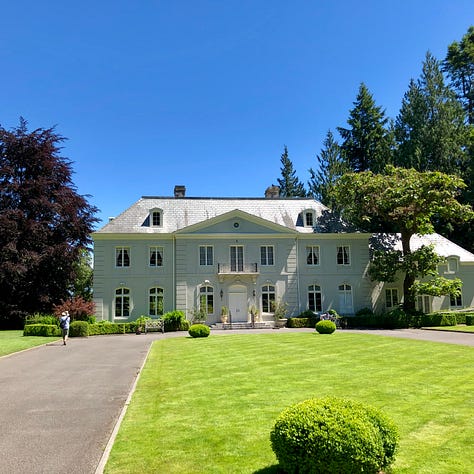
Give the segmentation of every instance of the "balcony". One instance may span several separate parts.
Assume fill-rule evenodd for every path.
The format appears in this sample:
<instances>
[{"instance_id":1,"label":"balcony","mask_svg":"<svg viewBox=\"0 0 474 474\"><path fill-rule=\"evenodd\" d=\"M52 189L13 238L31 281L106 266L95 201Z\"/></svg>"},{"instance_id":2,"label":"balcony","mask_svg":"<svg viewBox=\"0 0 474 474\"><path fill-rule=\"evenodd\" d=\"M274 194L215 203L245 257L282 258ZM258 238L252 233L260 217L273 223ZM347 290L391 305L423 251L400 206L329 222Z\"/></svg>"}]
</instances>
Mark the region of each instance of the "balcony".
<instances>
[{"instance_id":1,"label":"balcony","mask_svg":"<svg viewBox=\"0 0 474 474\"><path fill-rule=\"evenodd\" d=\"M219 277L221 281L226 276L252 276L255 278L259 274L258 265L257 263L218 263L218 267L217 272Z\"/></svg>"}]
</instances>

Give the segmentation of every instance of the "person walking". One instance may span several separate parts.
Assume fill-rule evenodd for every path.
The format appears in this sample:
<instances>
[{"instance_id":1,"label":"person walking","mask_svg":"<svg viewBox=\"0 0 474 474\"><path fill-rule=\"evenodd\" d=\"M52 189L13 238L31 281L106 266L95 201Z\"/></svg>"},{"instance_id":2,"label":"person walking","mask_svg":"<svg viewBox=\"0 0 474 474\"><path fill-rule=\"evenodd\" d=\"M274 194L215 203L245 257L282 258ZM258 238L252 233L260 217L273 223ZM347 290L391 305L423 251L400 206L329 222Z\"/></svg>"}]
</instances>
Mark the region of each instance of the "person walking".
<instances>
[{"instance_id":1,"label":"person walking","mask_svg":"<svg viewBox=\"0 0 474 474\"><path fill-rule=\"evenodd\" d=\"M69 331L70 319L69 312L65 311L61 313L61 316L59 322L60 327L62 331L63 345L67 345L66 344L68 337Z\"/></svg>"}]
</instances>

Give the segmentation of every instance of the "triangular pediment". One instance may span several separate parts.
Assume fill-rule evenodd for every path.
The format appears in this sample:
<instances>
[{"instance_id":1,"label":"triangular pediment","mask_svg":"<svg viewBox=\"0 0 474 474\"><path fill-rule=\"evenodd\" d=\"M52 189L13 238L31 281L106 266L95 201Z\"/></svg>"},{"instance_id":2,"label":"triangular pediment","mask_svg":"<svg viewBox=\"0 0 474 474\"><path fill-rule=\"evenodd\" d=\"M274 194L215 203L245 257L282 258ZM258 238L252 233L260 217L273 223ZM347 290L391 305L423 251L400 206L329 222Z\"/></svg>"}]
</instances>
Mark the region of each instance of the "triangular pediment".
<instances>
[{"instance_id":1,"label":"triangular pediment","mask_svg":"<svg viewBox=\"0 0 474 474\"><path fill-rule=\"evenodd\" d=\"M280 225L273 222L237 209L223 214L183 228L176 232L176 234L281 234L296 233L295 230Z\"/></svg>"}]
</instances>

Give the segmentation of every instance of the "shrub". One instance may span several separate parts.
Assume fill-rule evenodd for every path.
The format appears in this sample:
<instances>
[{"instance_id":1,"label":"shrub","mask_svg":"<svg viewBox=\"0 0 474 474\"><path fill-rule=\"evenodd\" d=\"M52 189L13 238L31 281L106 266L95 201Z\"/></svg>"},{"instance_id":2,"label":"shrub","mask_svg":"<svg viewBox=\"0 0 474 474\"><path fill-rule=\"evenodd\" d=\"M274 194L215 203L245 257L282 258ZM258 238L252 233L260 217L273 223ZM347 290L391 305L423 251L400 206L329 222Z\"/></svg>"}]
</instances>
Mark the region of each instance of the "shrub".
<instances>
[{"instance_id":1,"label":"shrub","mask_svg":"<svg viewBox=\"0 0 474 474\"><path fill-rule=\"evenodd\" d=\"M32 316L28 316L25 321L25 325L40 324L54 325L58 327L59 327L59 321L57 317L56 316L47 314L36 313Z\"/></svg>"},{"instance_id":2,"label":"shrub","mask_svg":"<svg viewBox=\"0 0 474 474\"><path fill-rule=\"evenodd\" d=\"M465 324L470 326L474 325L474 315L467 314L465 318L466 319L466 323Z\"/></svg>"},{"instance_id":3,"label":"shrub","mask_svg":"<svg viewBox=\"0 0 474 474\"><path fill-rule=\"evenodd\" d=\"M32 336L61 337L61 331L57 324L25 324L23 332L23 336Z\"/></svg>"},{"instance_id":4,"label":"shrub","mask_svg":"<svg viewBox=\"0 0 474 474\"><path fill-rule=\"evenodd\" d=\"M173 311L163 314L162 318L164 322L164 328L165 332L179 331L185 319L185 314L183 311L175 310Z\"/></svg>"},{"instance_id":5,"label":"shrub","mask_svg":"<svg viewBox=\"0 0 474 474\"><path fill-rule=\"evenodd\" d=\"M315 326L316 322L315 320L313 324L311 324L311 320L310 318L302 317L292 317L287 320L287 327L292 328L313 327Z\"/></svg>"},{"instance_id":6,"label":"shrub","mask_svg":"<svg viewBox=\"0 0 474 474\"><path fill-rule=\"evenodd\" d=\"M69 312L72 321L79 321L77 320L85 321L89 321L89 318L94 315L95 311L95 304L91 301L87 301L80 297L74 297L62 302L60 305L53 305L54 312L56 316L60 316L62 312L67 311Z\"/></svg>"},{"instance_id":7,"label":"shrub","mask_svg":"<svg viewBox=\"0 0 474 474\"><path fill-rule=\"evenodd\" d=\"M190 336L194 338L201 337L208 337L210 334L210 328L207 326L203 324L194 324L190 326L189 331L188 331Z\"/></svg>"},{"instance_id":8,"label":"shrub","mask_svg":"<svg viewBox=\"0 0 474 474\"><path fill-rule=\"evenodd\" d=\"M336 329L336 325L333 321L329 320L322 320L317 323L315 327L317 332L321 334L332 334Z\"/></svg>"},{"instance_id":9,"label":"shrub","mask_svg":"<svg viewBox=\"0 0 474 474\"><path fill-rule=\"evenodd\" d=\"M311 399L289 407L280 414L270 435L272 447L283 471L290 473L358 473L363 472L376 473L387 468L394 460L398 439L397 429L391 420L376 408L346 399L331 397L319 399Z\"/></svg>"},{"instance_id":10,"label":"shrub","mask_svg":"<svg viewBox=\"0 0 474 474\"><path fill-rule=\"evenodd\" d=\"M187 331L189 330L191 325L189 321L187 319L183 319L181 322L181 324L179 330L182 331Z\"/></svg>"},{"instance_id":11,"label":"shrub","mask_svg":"<svg viewBox=\"0 0 474 474\"><path fill-rule=\"evenodd\" d=\"M89 324L85 321L74 321L70 323L69 334L72 337L87 337L89 334Z\"/></svg>"}]
</instances>

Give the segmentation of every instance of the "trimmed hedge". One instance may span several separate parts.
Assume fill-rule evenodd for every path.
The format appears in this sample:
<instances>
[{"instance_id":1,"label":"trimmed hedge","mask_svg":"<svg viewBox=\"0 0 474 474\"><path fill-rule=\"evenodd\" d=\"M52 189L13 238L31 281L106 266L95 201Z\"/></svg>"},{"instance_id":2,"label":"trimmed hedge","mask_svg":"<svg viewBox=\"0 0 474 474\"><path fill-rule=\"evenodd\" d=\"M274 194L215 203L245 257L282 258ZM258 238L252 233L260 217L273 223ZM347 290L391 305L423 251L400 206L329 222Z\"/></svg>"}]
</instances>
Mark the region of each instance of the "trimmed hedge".
<instances>
[{"instance_id":1,"label":"trimmed hedge","mask_svg":"<svg viewBox=\"0 0 474 474\"><path fill-rule=\"evenodd\" d=\"M194 338L203 337L208 337L210 334L210 328L207 326L203 324L194 324L192 325L191 325L188 332L190 336Z\"/></svg>"},{"instance_id":2,"label":"trimmed hedge","mask_svg":"<svg viewBox=\"0 0 474 474\"><path fill-rule=\"evenodd\" d=\"M388 468L394 460L398 441L398 430L392 421L377 408L347 399L332 397L312 399L290 406L279 415L270 436L272 448L283 470L288 473L343 473L347 474L364 472L377 473Z\"/></svg>"},{"instance_id":3,"label":"trimmed hedge","mask_svg":"<svg viewBox=\"0 0 474 474\"><path fill-rule=\"evenodd\" d=\"M89 334L89 324L85 321L74 321L70 323L69 332L69 336L72 337L87 337Z\"/></svg>"},{"instance_id":4,"label":"trimmed hedge","mask_svg":"<svg viewBox=\"0 0 474 474\"><path fill-rule=\"evenodd\" d=\"M61 330L58 325L52 324L25 324L23 332L23 336L35 336L56 337L60 337L62 334Z\"/></svg>"},{"instance_id":5,"label":"trimmed hedge","mask_svg":"<svg viewBox=\"0 0 474 474\"><path fill-rule=\"evenodd\" d=\"M466 320L465 324L470 326L474 325L474 315L468 314L467 314L465 318Z\"/></svg>"},{"instance_id":6,"label":"trimmed hedge","mask_svg":"<svg viewBox=\"0 0 474 474\"><path fill-rule=\"evenodd\" d=\"M332 334L336 329L336 325L333 321L329 320L320 320L315 326L316 331L320 334Z\"/></svg>"}]
</instances>

